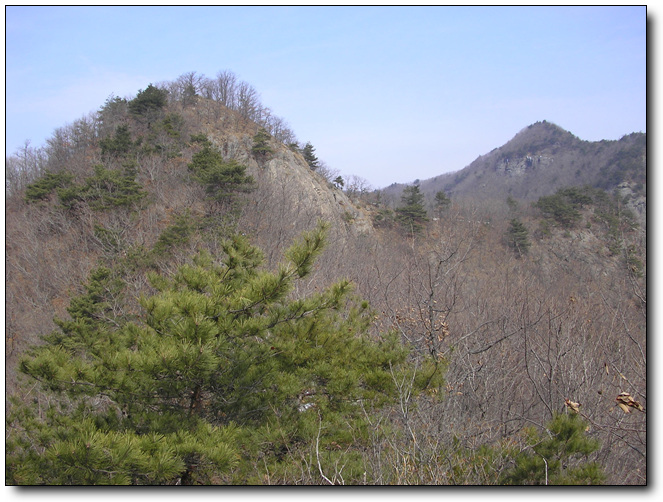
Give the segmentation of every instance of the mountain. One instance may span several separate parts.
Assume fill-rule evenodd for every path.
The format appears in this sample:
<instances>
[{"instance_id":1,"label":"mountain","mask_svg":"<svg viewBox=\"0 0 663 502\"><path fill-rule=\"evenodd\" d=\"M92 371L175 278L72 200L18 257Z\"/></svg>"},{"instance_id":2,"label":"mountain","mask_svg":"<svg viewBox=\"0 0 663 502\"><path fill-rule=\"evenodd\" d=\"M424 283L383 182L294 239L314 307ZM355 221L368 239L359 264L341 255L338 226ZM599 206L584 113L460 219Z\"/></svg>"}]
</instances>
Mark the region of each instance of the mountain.
<instances>
[{"instance_id":1,"label":"mountain","mask_svg":"<svg viewBox=\"0 0 663 502\"><path fill-rule=\"evenodd\" d=\"M157 406L133 415L113 401L116 389L109 384L97 393L89 367L99 362L99 348L127 342L121 360L104 359L102 376L127 389L151 379L162 383L167 412L179 407L183 417L200 416L223 442L225 465L209 479L219 483L496 484L530 457L532 430L545 436L560 419L589 439L590 455L571 455L551 442L542 453L553 468L562 461L566 468L549 479L599 480L596 461L611 484L647 484L646 225L638 224L623 204L646 208L646 135L634 133L618 141L584 142L549 122L535 123L461 171L420 182L419 186L430 201L440 189L449 195L448 205L432 207L416 227L395 216L402 186L392 186L383 193L346 187L310 162L293 135L259 105L243 106L208 91L214 82L190 79L149 87L131 99L110 98L97 112L56 130L44 148L30 148L6 159L6 321L7 461L10 483L29 483L25 461L49 477L52 473L134 481L142 478L112 478L116 470L99 464L90 472L74 469L84 459L126 467L113 453L121 445L141 446L150 437L144 420L160 416ZM159 348L158 337L197 332L200 327L223 338L224 370L205 392L181 384L194 373L156 364L178 355ZM268 304L278 273L297 275L283 263L302 257L291 245L302 240L313 247L319 219L327 223L326 245L314 263L301 262L309 272L278 291L289 303ZM19 362L37 346L50 345L76 372L58 380L59 365L43 358L32 365ZM87 413L83 432L97 441L92 451L57 418L76 409ZM209 351L194 336L185 347L192 367L207 369ZM133 369L120 381L112 376L124 361L155 365L147 374ZM400 351L410 366L410 373L399 373L388 356ZM338 303L339 280L353 294L350 309ZM194 441L165 420L157 421L171 437ZM202 263L216 274L214 287L194 268ZM29 366L53 381L21 380ZM527 482L543 482L547 473L541 461ZM163 467L160 476L171 484L185 481ZM354 337L382 344L384 351L353 343ZM60 427L51 437L40 424L48 419ZM386 402L373 388L389 389L395 400ZM180 301L178 315L166 315L173 299ZM150 391L129 402L154 402ZM153 334L145 347L131 337ZM356 360L365 361L361 378L356 374ZM179 451L200 451L189 441ZM192 465L210 466L187 454ZM71 334L87 335L72 346ZM226 262L241 266L224 273ZM158 294L163 304L145 302ZM178 448L159 450L166 457ZM150 455L140 466L157 462ZM267 407L260 396L272 396Z\"/></svg>"},{"instance_id":2,"label":"mountain","mask_svg":"<svg viewBox=\"0 0 663 502\"><path fill-rule=\"evenodd\" d=\"M542 196L550 195L561 188L587 185L609 191L617 189L630 198L632 207L640 214L646 215L646 133L629 134L616 141L605 140L594 142L584 141L553 123L541 121L524 128L507 143L478 158L462 170L423 180L418 183L422 192L431 198L439 191L443 191L451 198L504 199L510 196L516 199L533 201ZM392 185L384 191L393 198L399 195L404 185Z\"/></svg>"}]
</instances>

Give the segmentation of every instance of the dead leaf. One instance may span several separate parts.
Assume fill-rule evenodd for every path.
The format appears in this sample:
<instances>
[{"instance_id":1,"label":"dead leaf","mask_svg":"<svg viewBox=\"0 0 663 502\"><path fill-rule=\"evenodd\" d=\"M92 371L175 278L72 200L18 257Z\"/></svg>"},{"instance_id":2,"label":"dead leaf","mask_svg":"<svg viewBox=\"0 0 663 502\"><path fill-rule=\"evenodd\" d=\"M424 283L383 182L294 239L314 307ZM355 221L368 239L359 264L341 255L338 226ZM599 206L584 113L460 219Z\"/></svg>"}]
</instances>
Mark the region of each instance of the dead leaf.
<instances>
[{"instance_id":1,"label":"dead leaf","mask_svg":"<svg viewBox=\"0 0 663 502\"><path fill-rule=\"evenodd\" d=\"M620 402L617 402L618 406L626 413L630 413L630 411L629 407L624 404Z\"/></svg>"},{"instance_id":2,"label":"dead leaf","mask_svg":"<svg viewBox=\"0 0 663 502\"><path fill-rule=\"evenodd\" d=\"M565 398L565 405L569 408L576 413L579 413L579 407L582 405L579 403L570 401L568 398Z\"/></svg>"},{"instance_id":3,"label":"dead leaf","mask_svg":"<svg viewBox=\"0 0 663 502\"><path fill-rule=\"evenodd\" d=\"M616 401L619 406L626 412L630 412L629 408L635 408L644 413L644 407L640 403L633 399L631 395L626 392L622 392L617 396Z\"/></svg>"}]
</instances>

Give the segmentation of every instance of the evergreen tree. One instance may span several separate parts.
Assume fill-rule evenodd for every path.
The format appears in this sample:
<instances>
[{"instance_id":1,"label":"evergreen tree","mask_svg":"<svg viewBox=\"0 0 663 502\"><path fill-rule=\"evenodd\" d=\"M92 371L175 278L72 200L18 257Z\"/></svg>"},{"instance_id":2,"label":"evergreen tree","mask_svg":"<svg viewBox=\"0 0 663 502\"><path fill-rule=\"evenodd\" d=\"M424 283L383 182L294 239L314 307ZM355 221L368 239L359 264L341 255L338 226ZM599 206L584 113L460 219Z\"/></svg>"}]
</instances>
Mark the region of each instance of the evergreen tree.
<instances>
[{"instance_id":1,"label":"evergreen tree","mask_svg":"<svg viewBox=\"0 0 663 502\"><path fill-rule=\"evenodd\" d=\"M513 218L510 222L507 232L507 244L520 256L527 254L531 245L528 236L528 231L524 224L517 218Z\"/></svg>"},{"instance_id":2,"label":"evergreen tree","mask_svg":"<svg viewBox=\"0 0 663 502\"><path fill-rule=\"evenodd\" d=\"M131 135L127 125L125 124L117 126L113 137L109 137L105 138L100 141L101 151L103 155L124 156L129 153L134 145L131 139Z\"/></svg>"},{"instance_id":3,"label":"evergreen tree","mask_svg":"<svg viewBox=\"0 0 663 502\"><path fill-rule=\"evenodd\" d=\"M307 142L302 151L304 158L309 166L312 170L316 170L320 165L319 160L315 154L315 149L311 143Z\"/></svg>"},{"instance_id":4,"label":"evergreen tree","mask_svg":"<svg viewBox=\"0 0 663 502\"><path fill-rule=\"evenodd\" d=\"M52 192L59 188L64 188L70 185L74 176L66 172L54 173L47 171L42 177L26 187L25 198L26 202L30 203L47 199Z\"/></svg>"},{"instance_id":5,"label":"evergreen tree","mask_svg":"<svg viewBox=\"0 0 663 502\"><path fill-rule=\"evenodd\" d=\"M168 90L160 89L150 84L145 90L140 90L135 98L128 103L128 110L134 116L142 118L147 121L148 129L152 122L159 117L167 103Z\"/></svg>"},{"instance_id":6,"label":"evergreen tree","mask_svg":"<svg viewBox=\"0 0 663 502\"><path fill-rule=\"evenodd\" d=\"M590 188L586 187L582 189L573 186L572 188L560 189L554 195L540 197L533 205L541 211L545 217L559 224L564 228L571 228L580 220L581 216L579 209L592 202L592 198L589 194Z\"/></svg>"},{"instance_id":7,"label":"evergreen tree","mask_svg":"<svg viewBox=\"0 0 663 502\"><path fill-rule=\"evenodd\" d=\"M264 160L268 154L273 153L273 149L269 145L269 141L271 137L267 131L263 128L260 128L258 132L254 135L253 140L254 144L251 151L255 155L259 158Z\"/></svg>"},{"instance_id":8,"label":"evergreen tree","mask_svg":"<svg viewBox=\"0 0 663 502\"><path fill-rule=\"evenodd\" d=\"M145 116L152 112L158 111L164 108L167 102L167 91L157 88L151 84L144 90L139 90L136 97L128 103L129 112L135 115L141 116Z\"/></svg>"},{"instance_id":9,"label":"evergreen tree","mask_svg":"<svg viewBox=\"0 0 663 502\"><path fill-rule=\"evenodd\" d=\"M208 142L201 150L192 157L192 162L187 166L197 180L205 186L207 192L213 199L220 201L231 199L235 192L249 191L253 188L254 182L253 177L246 174L246 167L233 160L225 162L220 152L213 148Z\"/></svg>"},{"instance_id":10,"label":"evergreen tree","mask_svg":"<svg viewBox=\"0 0 663 502\"><path fill-rule=\"evenodd\" d=\"M203 146L204 147L211 147L212 143L207 136L203 133L198 133L200 134L194 134L190 136L190 142L193 144L198 144Z\"/></svg>"},{"instance_id":11,"label":"evergreen tree","mask_svg":"<svg viewBox=\"0 0 663 502\"><path fill-rule=\"evenodd\" d=\"M186 84L182 90L181 98L182 104L185 107L193 105L197 102L198 94L195 85L190 82Z\"/></svg>"},{"instance_id":12,"label":"evergreen tree","mask_svg":"<svg viewBox=\"0 0 663 502\"><path fill-rule=\"evenodd\" d=\"M532 429L527 430L529 447L515 457L515 466L506 473L502 480L502 484L519 485L525 484L550 485L602 484L605 475L598 463L589 461L589 455L599 448L598 441L588 438L586 434L587 424L577 413L557 414L547 426L544 434Z\"/></svg>"},{"instance_id":13,"label":"evergreen tree","mask_svg":"<svg viewBox=\"0 0 663 502\"><path fill-rule=\"evenodd\" d=\"M135 484L250 483L263 482L261 470L297 473L303 469L312 445L325 453L318 458L321 473L343 460L345 479L360 480L366 468L359 461L361 449L370 446L367 413L396 399L396 381L414 381L417 388L442 384L437 366L424 362L416 368L406 361L408 352L396 337L372 338L366 332L373 316L365 303L353 297L351 284L343 280L316 294L301 298L293 297L296 282L307 277L324 246L326 226L307 233L285 252L286 260L274 272L262 269L263 254L240 235L223 244L224 259L220 262L204 251L170 277L151 274L151 283L158 293L140 300L145 313L132 320L116 315L113 306L122 299L122 283L108 268L93 272L84 295L73 300L69 309L70 321L57 321L60 328L21 361L20 370L40 384L51 404L42 418L29 406L15 403L7 422L11 432L7 441L6 470L8 484Z\"/></svg>"},{"instance_id":14,"label":"evergreen tree","mask_svg":"<svg viewBox=\"0 0 663 502\"><path fill-rule=\"evenodd\" d=\"M113 130L119 123L126 119L128 107L128 103L126 99L115 96L111 94L97 113L99 132L103 135Z\"/></svg>"},{"instance_id":15,"label":"evergreen tree","mask_svg":"<svg viewBox=\"0 0 663 502\"><path fill-rule=\"evenodd\" d=\"M422 194L418 185L412 185L405 188L401 198L402 206L396 209L396 217L399 222L408 229L416 233L422 229L424 222L428 221L427 213L424 204L424 195Z\"/></svg>"},{"instance_id":16,"label":"evergreen tree","mask_svg":"<svg viewBox=\"0 0 663 502\"><path fill-rule=\"evenodd\" d=\"M444 191L438 191L435 196L435 208L439 215L451 205L451 201Z\"/></svg>"},{"instance_id":17,"label":"evergreen tree","mask_svg":"<svg viewBox=\"0 0 663 502\"><path fill-rule=\"evenodd\" d=\"M174 222L161 233L153 248L153 252L157 255L164 255L174 248L188 242L190 237L194 230L194 225L189 211L188 210L181 214L177 214L174 219Z\"/></svg>"},{"instance_id":18,"label":"evergreen tree","mask_svg":"<svg viewBox=\"0 0 663 502\"><path fill-rule=\"evenodd\" d=\"M128 162L120 169L110 169L100 165L94 166L94 175L86 178L84 184L58 188L57 191L61 204L70 209L74 207L77 202L86 202L94 211L101 211L117 207L131 207L140 202L146 195L139 183L135 181L137 173L134 163Z\"/></svg>"}]
</instances>

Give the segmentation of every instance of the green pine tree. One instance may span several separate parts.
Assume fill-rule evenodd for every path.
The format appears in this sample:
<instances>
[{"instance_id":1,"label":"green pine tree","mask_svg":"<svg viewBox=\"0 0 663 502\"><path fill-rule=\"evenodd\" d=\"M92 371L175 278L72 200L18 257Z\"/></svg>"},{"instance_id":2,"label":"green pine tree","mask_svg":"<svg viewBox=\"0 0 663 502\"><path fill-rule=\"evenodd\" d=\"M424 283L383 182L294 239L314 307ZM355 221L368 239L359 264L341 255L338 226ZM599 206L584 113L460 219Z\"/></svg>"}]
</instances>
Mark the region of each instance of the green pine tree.
<instances>
[{"instance_id":1,"label":"green pine tree","mask_svg":"<svg viewBox=\"0 0 663 502\"><path fill-rule=\"evenodd\" d=\"M53 173L47 171L44 175L31 184L27 186L24 198L29 203L46 200L52 192L59 188L64 188L70 186L74 176L66 172Z\"/></svg>"},{"instance_id":2,"label":"green pine tree","mask_svg":"<svg viewBox=\"0 0 663 502\"><path fill-rule=\"evenodd\" d=\"M105 138L100 141L101 151L103 155L108 155L120 157L125 156L130 152L134 144L131 140L131 136L128 125L124 124L117 127L115 131L114 136Z\"/></svg>"},{"instance_id":3,"label":"green pine tree","mask_svg":"<svg viewBox=\"0 0 663 502\"><path fill-rule=\"evenodd\" d=\"M438 191L435 196L435 208L439 215L440 214L447 209L450 205L451 201L444 191Z\"/></svg>"},{"instance_id":4,"label":"green pine tree","mask_svg":"<svg viewBox=\"0 0 663 502\"><path fill-rule=\"evenodd\" d=\"M510 222L507 232L507 244L520 256L527 254L531 245L528 235L528 231L525 225L517 218L513 218Z\"/></svg>"},{"instance_id":5,"label":"green pine tree","mask_svg":"<svg viewBox=\"0 0 663 502\"><path fill-rule=\"evenodd\" d=\"M508 207L511 212L515 212L518 208L518 201L513 198L513 197L509 195L506 200Z\"/></svg>"},{"instance_id":6,"label":"green pine tree","mask_svg":"<svg viewBox=\"0 0 663 502\"><path fill-rule=\"evenodd\" d=\"M315 149L311 143L307 142L302 151L304 158L309 166L312 170L316 170L320 165L319 160L315 154Z\"/></svg>"},{"instance_id":7,"label":"green pine tree","mask_svg":"<svg viewBox=\"0 0 663 502\"><path fill-rule=\"evenodd\" d=\"M142 190L142 186L136 181L137 170L132 162L126 162L122 169L112 169L99 165L94 166L94 175L86 178L84 184L78 185L65 186L57 189L58 196L61 204L70 210L78 203L87 203L94 211L102 211L113 208L120 207L132 208L146 197L146 192Z\"/></svg>"},{"instance_id":8,"label":"green pine tree","mask_svg":"<svg viewBox=\"0 0 663 502\"><path fill-rule=\"evenodd\" d=\"M188 164L188 168L193 174L196 180L203 184L211 198L220 201L231 199L235 193L249 191L253 188L254 180L252 176L246 174L246 167L234 160L224 161L222 155L207 142L201 150L192 157L192 162Z\"/></svg>"},{"instance_id":9,"label":"green pine tree","mask_svg":"<svg viewBox=\"0 0 663 502\"><path fill-rule=\"evenodd\" d=\"M403 205L395 210L396 214L396 218L399 223L412 232L417 233L423 228L423 224L428 220L427 212L424 206L424 195L422 194L418 185L413 185L405 187L401 199Z\"/></svg>"},{"instance_id":10,"label":"green pine tree","mask_svg":"<svg viewBox=\"0 0 663 502\"><path fill-rule=\"evenodd\" d=\"M574 187L559 190L553 195L540 197L532 206L538 208L549 221L554 222L565 228L571 228L582 218L579 209L592 202L592 197L588 194L589 188L581 188Z\"/></svg>"},{"instance_id":11,"label":"green pine tree","mask_svg":"<svg viewBox=\"0 0 663 502\"><path fill-rule=\"evenodd\" d=\"M164 256L174 248L187 243L194 230L195 226L189 211L187 209L184 213L175 215L174 222L161 233L153 248L153 252L159 256Z\"/></svg>"},{"instance_id":12,"label":"green pine tree","mask_svg":"<svg viewBox=\"0 0 663 502\"><path fill-rule=\"evenodd\" d=\"M292 476L303 471L314 446L322 473L343 462L345 479L359 481L365 471L360 452L370 445L367 414L397 399L396 381L414 380L418 386L441 385L437 364L422 362L416 368L407 362L408 350L393 336L374 339L366 333L373 317L366 303L354 297L350 282L341 281L314 295L295 297L295 284L309 275L324 245L326 225L305 234L285 252L285 261L273 271L264 270L262 252L239 235L224 243L222 261L202 251L172 276L150 275L156 294L142 298L143 313L131 320L115 307L122 302L123 283L109 268L94 271L83 295L72 300L67 321L57 321L60 328L20 362L20 370L40 385L49 406L14 403L7 420L6 476L8 484L165 484L262 483L264 471Z\"/></svg>"},{"instance_id":13,"label":"green pine tree","mask_svg":"<svg viewBox=\"0 0 663 502\"><path fill-rule=\"evenodd\" d=\"M547 425L544 433L532 429L528 429L528 441L529 447L515 457L515 466L502 477L502 484L517 485L572 485L601 484L605 478L603 471L599 464L589 460L589 456L599 448L599 442L587 437L587 424L577 413L557 414Z\"/></svg>"},{"instance_id":14,"label":"green pine tree","mask_svg":"<svg viewBox=\"0 0 663 502\"><path fill-rule=\"evenodd\" d=\"M251 152L263 161L270 153L273 153L273 149L269 145L269 141L271 137L267 131L263 128L260 128L258 132L254 135L253 140L254 143Z\"/></svg>"},{"instance_id":15,"label":"green pine tree","mask_svg":"<svg viewBox=\"0 0 663 502\"><path fill-rule=\"evenodd\" d=\"M160 89L151 84L150 83L146 89L138 91L137 96L128 103L129 112L135 115L148 117L151 114L157 113L165 107L167 103L167 96L168 94L166 90Z\"/></svg>"}]
</instances>

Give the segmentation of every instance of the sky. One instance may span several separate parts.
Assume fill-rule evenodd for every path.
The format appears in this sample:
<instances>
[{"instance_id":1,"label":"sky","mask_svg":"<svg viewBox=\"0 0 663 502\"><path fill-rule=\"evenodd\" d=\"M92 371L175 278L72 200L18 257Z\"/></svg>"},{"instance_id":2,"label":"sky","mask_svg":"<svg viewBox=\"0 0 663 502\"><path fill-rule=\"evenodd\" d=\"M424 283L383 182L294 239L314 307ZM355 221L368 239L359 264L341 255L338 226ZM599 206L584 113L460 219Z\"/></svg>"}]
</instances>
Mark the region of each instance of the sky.
<instances>
[{"instance_id":1,"label":"sky","mask_svg":"<svg viewBox=\"0 0 663 502\"><path fill-rule=\"evenodd\" d=\"M110 95L132 98L149 84L173 80L189 71L212 78L220 71L229 70L256 89L263 105L285 120L302 144L311 141L320 160L333 170L365 179L374 189L463 169L478 157L507 142L522 129L540 120L551 121L586 141L615 140L633 132L646 132L646 6L481 6L378 6L279 6L153 7L5 6L5 101L6 155L16 152L28 139L33 147L43 146L54 130L99 109Z\"/></svg>"}]
</instances>

